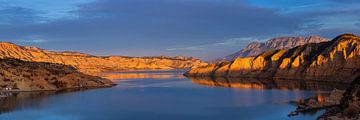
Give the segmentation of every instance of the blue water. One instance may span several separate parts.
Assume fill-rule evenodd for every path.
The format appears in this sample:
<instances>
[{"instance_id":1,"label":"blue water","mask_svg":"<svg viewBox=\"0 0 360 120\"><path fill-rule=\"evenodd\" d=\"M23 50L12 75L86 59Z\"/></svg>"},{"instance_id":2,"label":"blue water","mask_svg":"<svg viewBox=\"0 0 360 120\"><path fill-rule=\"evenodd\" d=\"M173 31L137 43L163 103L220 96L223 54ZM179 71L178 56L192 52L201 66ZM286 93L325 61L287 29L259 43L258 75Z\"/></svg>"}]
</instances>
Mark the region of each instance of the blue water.
<instances>
[{"instance_id":1,"label":"blue water","mask_svg":"<svg viewBox=\"0 0 360 120\"><path fill-rule=\"evenodd\" d=\"M316 119L323 111L310 114L303 114L293 117L287 117L288 113L297 107L289 102L300 98L305 98L316 95L319 91L290 90L282 89L263 89L237 88L215 87L197 84L184 77L181 77L181 72L140 72L136 73L118 73L121 74L142 74L151 74L149 78L126 78L117 80L119 85L109 88L95 89L83 91L45 94L41 93L22 93L1 101L0 102L4 107L0 116L0 120L243 120L281 120L292 119L297 120Z\"/></svg>"}]
</instances>

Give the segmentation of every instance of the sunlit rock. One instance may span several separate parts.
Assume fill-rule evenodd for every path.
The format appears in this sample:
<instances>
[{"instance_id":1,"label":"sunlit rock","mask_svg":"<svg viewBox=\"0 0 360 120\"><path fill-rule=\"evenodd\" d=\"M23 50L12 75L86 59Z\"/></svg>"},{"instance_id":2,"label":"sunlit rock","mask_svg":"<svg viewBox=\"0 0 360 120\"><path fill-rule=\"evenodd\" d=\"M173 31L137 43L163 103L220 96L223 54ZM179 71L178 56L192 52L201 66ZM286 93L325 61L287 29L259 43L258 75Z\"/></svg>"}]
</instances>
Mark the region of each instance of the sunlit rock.
<instances>
[{"instance_id":1,"label":"sunlit rock","mask_svg":"<svg viewBox=\"0 0 360 120\"><path fill-rule=\"evenodd\" d=\"M6 42L0 42L0 58L14 58L23 60L27 61L57 63L62 64L69 65L74 67L80 71L86 73L94 73L112 71L135 70L151 70L160 69L162 70L195 68L201 66L208 64L196 58L179 56L175 57L162 56L152 57L137 57L115 56L95 56L82 53L74 52L57 52L49 51L35 47L21 46Z\"/></svg>"},{"instance_id":2,"label":"sunlit rock","mask_svg":"<svg viewBox=\"0 0 360 120\"><path fill-rule=\"evenodd\" d=\"M360 37L352 34L343 34L330 41L326 42L306 44L287 50L280 50L268 51L254 57L238 58L230 62L226 62L213 64L203 67L191 69L186 75L189 76L210 76L217 77L221 76L232 77L259 78L289 79L317 80L345 82L350 83L359 72L357 71L360 67Z\"/></svg>"},{"instance_id":3,"label":"sunlit rock","mask_svg":"<svg viewBox=\"0 0 360 120\"><path fill-rule=\"evenodd\" d=\"M320 36L311 36L307 37L282 37L274 38L262 43L258 42L253 42L243 49L233 54L215 60L212 62L228 61L232 61L236 59L238 57L247 57L256 56L266 51L273 50L281 50L279 49L287 50L292 48L310 43L318 43L328 41L328 39L319 37Z\"/></svg>"}]
</instances>

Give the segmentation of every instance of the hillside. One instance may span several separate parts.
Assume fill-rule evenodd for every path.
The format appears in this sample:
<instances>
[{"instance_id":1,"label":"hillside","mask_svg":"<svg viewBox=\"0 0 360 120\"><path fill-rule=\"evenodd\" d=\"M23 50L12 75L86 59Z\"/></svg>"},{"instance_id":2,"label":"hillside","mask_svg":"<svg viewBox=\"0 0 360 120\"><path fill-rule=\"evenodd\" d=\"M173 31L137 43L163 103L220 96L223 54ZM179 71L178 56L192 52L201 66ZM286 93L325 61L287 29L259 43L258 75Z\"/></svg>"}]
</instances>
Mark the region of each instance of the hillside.
<instances>
[{"instance_id":1,"label":"hillside","mask_svg":"<svg viewBox=\"0 0 360 120\"><path fill-rule=\"evenodd\" d=\"M352 34L344 34L337 37L331 41L318 43L307 44L287 50L278 50L268 51L257 56L242 58L237 58L233 61L229 62L224 62L213 64L203 67L192 69L186 73L187 76L204 77L204 76L223 77L233 77L256 78L281 79L290 79L313 80L327 81L350 82L359 74L360 62L360 37Z\"/></svg>"},{"instance_id":2,"label":"hillside","mask_svg":"<svg viewBox=\"0 0 360 120\"><path fill-rule=\"evenodd\" d=\"M218 62L225 61L230 61L234 60L238 57L242 57L241 58L245 57L249 57L256 56L266 51L273 50L277 50L282 49L286 50L299 46L311 43L317 43L324 42L328 41L328 39L319 37L320 36L310 36L306 37L279 37L270 39L264 42L253 42L251 43L241 50L233 54L214 60Z\"/></svg>"},{"instance_id":3,"label":"hillside","mask_svg":"<svg viewBox=\"0 0 360 120\"><path fill-rule=\"evenodd\" d=\"M0 58L13 58L20 59L26 61L41 62L58 63L67 65L71 65L80 71L86 73L91 73L112 71L135 70L145 70L152 69L150 70L159 69L165 70L172 69L186 69L200 66L207 65L207 63L201 61L201 60L189 57L184 57L180 56L174 57L163 56L153 57L137 57L115 56L95 56L82 53L74 52L57 52L49 51L35 47L23 46L19 46L15 44L6 42L0 42Z\"/></svg>"},{"instance_id":4,"label":"hillside","mask_svg":"<svg viewBox=\"0 0 360 120\"><path fill-rule=\"evenodd\" d=\"M12 90L26 91L49 90L58 90L70 88L81 88L104 87L109 87L113 85L111 81L103 78L87 75L77 71L76 69L70 66L58 64L49 63L33 62L29 62L16 59L0 59L0 89L4 90L7 88L12 88Z\"/></svg>"}]
</instances>

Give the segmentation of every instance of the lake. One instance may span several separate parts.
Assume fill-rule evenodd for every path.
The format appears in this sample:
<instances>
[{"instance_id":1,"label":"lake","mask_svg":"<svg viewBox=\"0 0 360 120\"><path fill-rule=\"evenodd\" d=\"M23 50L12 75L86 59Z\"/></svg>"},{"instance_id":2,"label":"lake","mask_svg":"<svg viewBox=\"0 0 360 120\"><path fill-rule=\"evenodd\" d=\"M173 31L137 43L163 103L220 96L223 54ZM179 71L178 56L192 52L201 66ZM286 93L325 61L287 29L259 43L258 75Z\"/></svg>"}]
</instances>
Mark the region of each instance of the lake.
<instances>
[{"instance_id":1,"label":"lake","mask_svg":"<svg viewBox=\"0 0 360 120\"><path fill-rule=\"evenodd\" d=\"M312 82L259 80L214 79L198 78L189 79L182 76L183 71L140 71L136 72L124 72L104 73L103 76L115 81L119 84L111 88L106 88L69 92L64 91L40 92L28 92L12 94L5 98L0 98L0 120L242 120L281 120L292 119L297 120L316 119L324 110L311 113L305 113L298 116L290 117L287 116L289 112L295 110L296 106L291 101L327 93L328 90L334 88L343 88L343 84L332 84Z\"/></svg>"}]
</instances>

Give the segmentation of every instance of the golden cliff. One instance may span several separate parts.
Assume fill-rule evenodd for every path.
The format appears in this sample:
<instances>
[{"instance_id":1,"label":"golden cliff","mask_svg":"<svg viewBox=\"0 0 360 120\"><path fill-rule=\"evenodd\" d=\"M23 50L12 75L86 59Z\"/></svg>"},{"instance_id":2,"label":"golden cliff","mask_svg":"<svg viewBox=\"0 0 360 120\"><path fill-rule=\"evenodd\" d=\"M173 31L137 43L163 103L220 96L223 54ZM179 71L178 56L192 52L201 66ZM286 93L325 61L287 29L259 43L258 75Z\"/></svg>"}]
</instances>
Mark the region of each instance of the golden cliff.
<instances>
[{"instance_id":1,"label":"golden cliff","mask_svg":"<svg viewBox=\"0 0 360 120\"><path fill-rule=\"evenodd\" d=\"M170 69L184 69L206 65L208 64L201 61L201 60L189 57L184 57L180 56L174 57L163 56L155 57L136 57L114 56L105 56L107 57L96 56L75 52L57 52L49 51L35 47L21 46L6 42L0 42L0 58L13 58L20 59L26 61L41 62L58 63L67 65L71 65L80 71L86 73L92 73L112 71L135 70L146 70L163 69L161 70Z\"/></svg>"},{"instance_id":2,"label":"golden cliff","mask_svg":"<svg viewBox=\"0 0 360 120\"><path fill-rule=\"evenodd\" d=\"M331 41L318 43L307 44L287 50L278 50L268 51L254 57L238 58L230 62L222 62L202 67L192 69L185 74L186 76L201 77L209 76L216 77L229 77L250 78L285 79L317 80L328 81L350 82L360 73L358 70L360 67L360 37L352 34L344 34L337 37Z\"/></svg>"},{"instance_id":3,"label":"golden cliff","mask_svg":"<svg viewBox=\"0 0 360 120\"><path fill-rule=\"evenodd\" d=\"M33 62L29 62L16 59L0 59L0 90L6 90L6 88L10 88L13 90L26 91L49 90L58 90L72 88L80 88L103 87L109 87L113 85L111 81L103 78L87 75L77 71L76 69L70 66L66 65L57 64L51 63Z\"/></svg>"}]
</instances>

